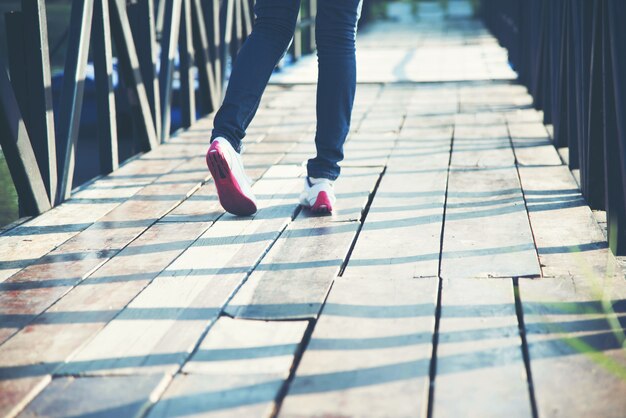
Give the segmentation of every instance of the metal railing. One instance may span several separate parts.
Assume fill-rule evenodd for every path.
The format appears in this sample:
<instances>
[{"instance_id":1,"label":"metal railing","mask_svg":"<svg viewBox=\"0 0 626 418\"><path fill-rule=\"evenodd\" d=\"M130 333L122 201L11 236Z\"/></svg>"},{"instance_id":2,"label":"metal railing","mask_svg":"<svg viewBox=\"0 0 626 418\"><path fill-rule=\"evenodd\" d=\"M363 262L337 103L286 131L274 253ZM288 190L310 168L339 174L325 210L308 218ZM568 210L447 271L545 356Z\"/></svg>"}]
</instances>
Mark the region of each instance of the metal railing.
<instances>
[{"instance_id":1,"label":"metal railing","mask_svg":"<svg viewBox=\"0 0 626 418\"><path fill-rule=\"evenodd\" d=\"M0 141L19 199L21 216L37 215L69 198L74 184L76 157L88 66L92 64L94 72L98 144L101 174L111 173L119 166L118 143L119 113L115 110L121 96L127 103L139 151L148 151L167 141L172 131L173 94L176 90L182 128L189 128L198 117L211 112L218 107L222 97L227 67L252 29L254 0L72 0L69 28L62 38L67 44L60 94L54 107L45 0L22 0L21 9L5 15L8 44L8 75L0 61ZM314 50L314 32L316 0L303 0L302 13L290 52L294 60Z\"/></svg>"},{"instance_id":2,"label":"metal railing","mask_svg":"<svg viewBox=\"0 0 626 418\"><path fill-rule=\"evenodd\" d=\"M626 5L625 0L482 0L482 13L487 25L509 51L510 62L534 98L535 107L544 111L544 122L554 126L554 142L557 147L568 147L570 169L580 169L581 190L592 209L607 210L609 244L614 254L626 255Z\"/></svg>"}]
</instances>

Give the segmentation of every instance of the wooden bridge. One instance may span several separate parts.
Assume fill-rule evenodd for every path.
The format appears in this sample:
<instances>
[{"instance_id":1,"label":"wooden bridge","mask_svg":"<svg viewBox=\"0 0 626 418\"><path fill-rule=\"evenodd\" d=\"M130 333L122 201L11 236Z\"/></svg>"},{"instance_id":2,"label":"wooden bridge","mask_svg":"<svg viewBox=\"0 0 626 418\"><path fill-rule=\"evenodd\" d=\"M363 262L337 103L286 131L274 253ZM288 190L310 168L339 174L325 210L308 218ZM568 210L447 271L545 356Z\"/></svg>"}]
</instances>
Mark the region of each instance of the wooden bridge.
<instances>
[{"instance_id":1,"label":"wooden bridge","mask_svg":"<svg viewBox=\"0 0 626 418\"><path fill-rule=\"evenodd\" d=\"M261 207L255 217L237 218L222 211L203 159L212 125L210 115L164 144L74 192L69 200L37 217L4 230L0 238L0 414L8 416L128 417L132 416L431 417L623 417L626 410L626 285L619 261L609 252L601 221L584 202L576 179L555 147L525 88L516 84L505 52L479 22L454 9L449 19L436 18L410 23L384 22L370 25L359 38L359 86L342 176L337 184L338 212L319 218L298 207L297 196L303 182L302 162L313 153L315 90L314 57L275 75L247 136L244 159Z\"/></svg>"}]
</instances>

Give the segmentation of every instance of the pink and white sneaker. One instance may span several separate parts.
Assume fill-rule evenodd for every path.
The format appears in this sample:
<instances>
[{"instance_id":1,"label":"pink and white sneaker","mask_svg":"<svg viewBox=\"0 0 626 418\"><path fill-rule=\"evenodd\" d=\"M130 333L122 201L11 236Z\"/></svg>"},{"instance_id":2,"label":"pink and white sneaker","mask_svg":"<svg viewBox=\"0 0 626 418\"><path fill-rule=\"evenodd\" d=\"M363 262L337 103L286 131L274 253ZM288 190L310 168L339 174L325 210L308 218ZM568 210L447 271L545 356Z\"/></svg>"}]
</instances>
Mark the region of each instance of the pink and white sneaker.
<instances>
[{"instance_id":1,"label":"pink and white sneaker","mask_svg":"<svg viewBox=\"0 0 626 418\"><path fill-rule=\"evenodd\" d=\"M304 189L300 196L300 204L304 207L309 208L312 212L319 213L331 213L336 200L332 181L324 178L318 178L306 177L305 180Z\"/></svg>"},{"instance_id":2,"label":"pink and white sneaker","mask_svg":"<svg viewBox=\"0 0 626 418\"><path fill-rule=\"evenodd\" d=\"M209 148L206 157L207 164L215 183L220 203L225 210L232 214L240 216L246 216L253 215L257 210L256 199L252 191L249 178L246 176L240 154L236 152L230 143L225 138L219 137L214 139Z\"/></svg>"}]
</instances>

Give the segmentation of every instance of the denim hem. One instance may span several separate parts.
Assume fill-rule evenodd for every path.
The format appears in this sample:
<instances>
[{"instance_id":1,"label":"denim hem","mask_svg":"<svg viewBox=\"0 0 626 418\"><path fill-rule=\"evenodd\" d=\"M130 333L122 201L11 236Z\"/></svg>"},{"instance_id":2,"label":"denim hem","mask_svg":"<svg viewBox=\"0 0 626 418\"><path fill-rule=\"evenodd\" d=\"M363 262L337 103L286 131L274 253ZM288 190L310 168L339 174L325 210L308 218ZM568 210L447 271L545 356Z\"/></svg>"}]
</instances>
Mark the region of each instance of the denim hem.
<instances>
[{"instance_id":1,"label":"denim hem","mask_svg":"<svg viewBox=\"0 0 626 418\"><path fill-rule=\"evenodd\" d=\"M307 167L307 175L308 177L317 178L322 178L334 181L339 177L339 174L334 173L329 171L319 171L315 169L308 169Z\"/></svg>"},{"instance_id":2,"label":"denim hem","mask_svg":"<svg viewBox=\"0 0 626 418\"><path fill-rule=\"evenodd\" d=\"M231 138L227 135L219 132L215 130L213 130L210 140L210 142L211 142L218 137L222 137L226 139L231 145L234 148L237 153L241 153L242 151L242 142L240 141L236 141Z\"/></svg>"}]
</instances>

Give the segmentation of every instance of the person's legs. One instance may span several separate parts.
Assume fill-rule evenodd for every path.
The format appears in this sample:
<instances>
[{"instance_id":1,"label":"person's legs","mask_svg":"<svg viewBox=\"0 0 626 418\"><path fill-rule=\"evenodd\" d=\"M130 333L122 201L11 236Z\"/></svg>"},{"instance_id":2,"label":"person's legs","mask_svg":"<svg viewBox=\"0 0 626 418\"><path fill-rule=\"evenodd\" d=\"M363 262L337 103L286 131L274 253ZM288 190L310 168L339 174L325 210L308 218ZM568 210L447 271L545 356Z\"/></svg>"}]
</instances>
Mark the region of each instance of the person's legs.
<instances>
[{"instance_id":1,"label":"person's legs","mask_svg":"<svg viewBox=\"0 0 626 418\"><path fill-rule=\"evenodd\" d=\"M244 170L240 154L242 141L246 130L258 107L261 97L274 68L288 46L294 31L301 0L257 0L255 7L256 18L252 32L244 43L235 60L224 101L215 117L210 146L206 158L207 164L215 183L220 203L226 211L236 215L253 215L257 209L256 199Z\"/></svg>"},{"instance_id":2,"label":"person's legs","mask_svg":"<svg viewBox=\"0 0 626 418\"><path fill-rule=\"evenodd\" d=\"M317 129L315 139L317 154L315 158L308 161L307 169L309 177L335 180L341 172L338 164L343 158L343 147L349 128L356 87L356 55L355 44L356 26L360 14L361 0L318 0L318 12L316 20L316 38L319 70L317 92Z\"/></svg>"},{"instance_id":3,"label":"person's legs","mask_svg":"<svg viewBox=\"0 0 626 418\"><path fill-rule=\"evenodd\" d=\"M301 0L257 0L254 9L256 17L252 32L244 43L237 56L234 63L223 104L215 116L212 140L218 137L223 137L231 144L236 151L240 152L242 139L245 135L245 131L255 114L263 92L276 65L287 48L294 32Z\"/></svg>"}]
</instances>

